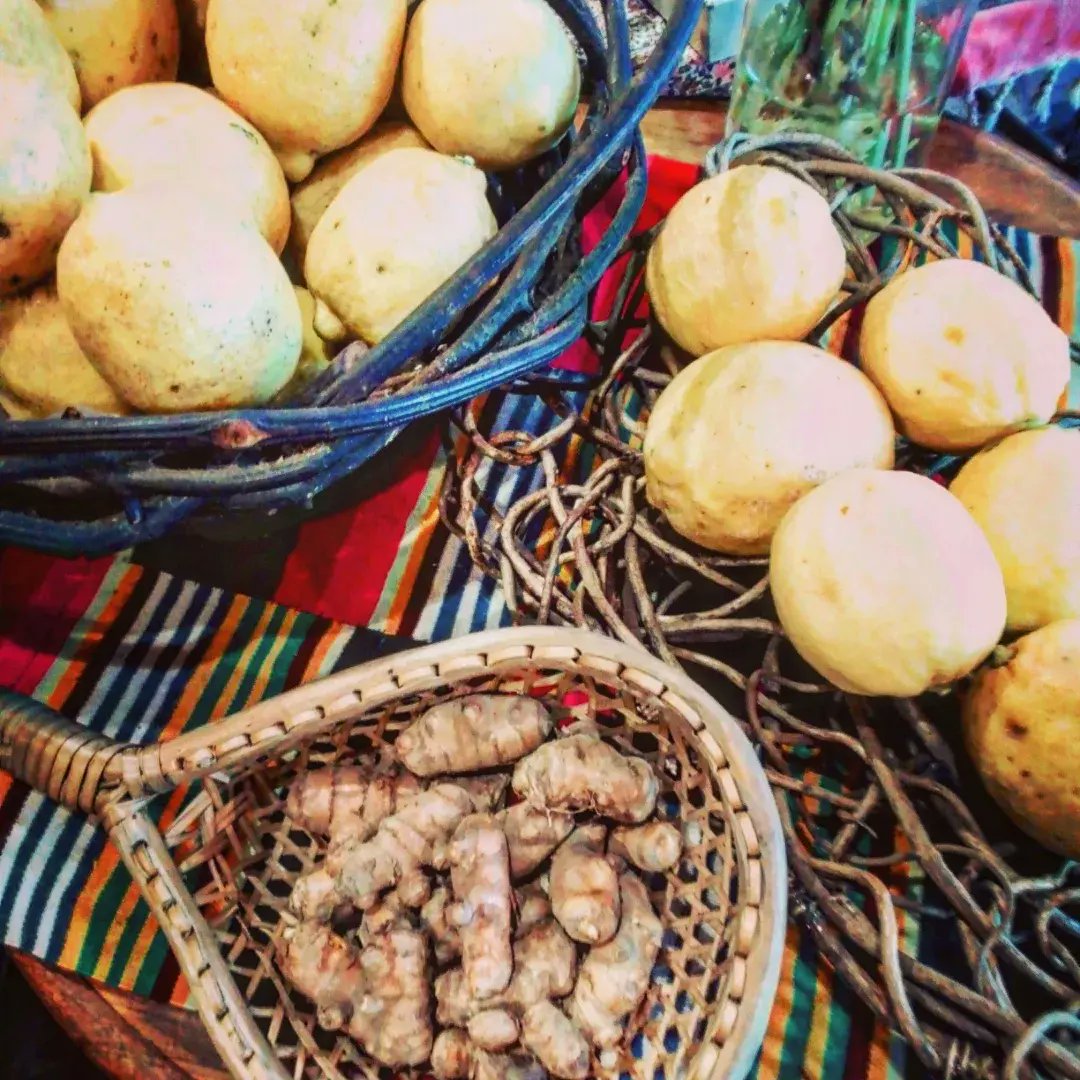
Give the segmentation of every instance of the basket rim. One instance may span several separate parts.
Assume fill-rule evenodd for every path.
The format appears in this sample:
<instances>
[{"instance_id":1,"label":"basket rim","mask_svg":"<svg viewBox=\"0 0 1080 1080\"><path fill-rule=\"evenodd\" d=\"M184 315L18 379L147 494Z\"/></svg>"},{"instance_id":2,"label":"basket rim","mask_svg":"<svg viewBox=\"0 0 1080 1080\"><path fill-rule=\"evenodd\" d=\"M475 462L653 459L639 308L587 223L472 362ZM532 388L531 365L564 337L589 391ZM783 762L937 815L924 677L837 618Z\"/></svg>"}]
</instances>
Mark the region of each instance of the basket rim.
<instances>
[{"instance_id":1,"label":"basket rim","mask_svg":"<svg viewBox=\"0 0 1080 1080\"><path fill-rule=\"evenodd\" d=\"M745 934L753 939L740 958L746 964L740 991L731 997L737 1013L729 1017L719 1046L707 1032L693 1061L690 1076L703 1080L740 1079L748 1074L764 1038L779 980L786 929L787 865L779 815L762 768L749 741L733 716L687 675L642 649L592 631L545 626L525 626L483 632L399 652L301 686L190 733L145 747L122 749L108 765L114 781L123 776L123 787L110 798L102 814L120 844L116 825L135 816L156 830L145 814L145 796L205 775L233 773L363 713L424 689L437 689L483 673L528 663L586 669L603 678L650 693L685 718L716 765L731 772L741 806L734 806L727 824L738 833L739 818L745 815L761 867L760 896L752 906L757 919L749 928L733 923L732 940ZM211 1036L227 1061L233 1041L200 998L199 1008ZM191 948L165 917L161 925L178 953ZM155 874L176 874L164 840ZM184 818L197 813L209 797L204 791L186 808ZM737 836L740 871L745 873L746 835ZM718 1016L714 1014L709 1031L715 1031Z\"/></svg>"}]
</instances>

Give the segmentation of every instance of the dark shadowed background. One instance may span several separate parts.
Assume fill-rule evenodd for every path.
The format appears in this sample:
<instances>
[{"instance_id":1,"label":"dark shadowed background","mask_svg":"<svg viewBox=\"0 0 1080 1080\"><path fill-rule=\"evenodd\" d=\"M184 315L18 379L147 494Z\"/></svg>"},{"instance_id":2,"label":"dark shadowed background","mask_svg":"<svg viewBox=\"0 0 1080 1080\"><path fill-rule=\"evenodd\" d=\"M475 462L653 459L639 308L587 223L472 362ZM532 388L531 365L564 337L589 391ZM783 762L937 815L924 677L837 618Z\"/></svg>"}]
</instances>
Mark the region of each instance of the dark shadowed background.
<instances>
[{"instance_id":1,"label":"dark shadowed background","mask_svg":"<svg viewBox=\"0 0 1080 1080\"><path fill-rule=\"evenodd\" d=\"M105 1080L104 1074L93 1068L44 1008L4 954L0 951L0 1080Z\"/></svg>"}]
</instances>

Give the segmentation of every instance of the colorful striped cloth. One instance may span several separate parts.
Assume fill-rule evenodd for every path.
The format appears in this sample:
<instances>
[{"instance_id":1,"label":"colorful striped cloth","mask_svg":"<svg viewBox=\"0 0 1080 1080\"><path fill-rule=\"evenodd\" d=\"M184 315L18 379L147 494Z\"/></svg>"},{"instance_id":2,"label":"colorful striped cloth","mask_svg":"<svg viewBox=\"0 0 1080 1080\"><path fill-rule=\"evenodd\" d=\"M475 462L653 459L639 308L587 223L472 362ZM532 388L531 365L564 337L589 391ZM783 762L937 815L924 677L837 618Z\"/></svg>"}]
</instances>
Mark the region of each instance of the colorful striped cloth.
<instances>
[{"instance_id":1,"label":"colorful striped cloth","mask_svg":"<svg viewBox=\"0 0 1080 1080\"><path fill-rule=\"evenodd\" d=\"M211 723L258 699L418 640L437 640L508 622L506 609L493 583L474 575L468 554L439 521L438 498L447 452L437 434L422 429L407 436L341 496L351 505L313 520L262 524L257 538L220 535L211 541L180 537L114 559L62 561L13 548L0 549L0 684L31 695L107 734L125 740L148 740ZM162 1000L185 1004L188 994L162 938L117 856L99 831L0 774L0 939L56 965ZM819 957L807 937L790 930L781 986L757 1070L757 1077L881 1078L920 1075L903 1042L878 1025ZM1077 315L1076 244L1013 233L1053 318L1073 334ZM538 397L521 395L487 401L481 427L545 430L553 418ZM694 178L691 168L655 161L643 227L658 219ZM483 478L486 493L504 506L539 481L535 475L491 464ZM911 915L901 927L909 945L930 962L939 962L942 945ZM174 816L184 795L163 796L158 811L165 824ZM841 322L829 346L843 352L856 327Z\"/></svg>"}]
</instances>

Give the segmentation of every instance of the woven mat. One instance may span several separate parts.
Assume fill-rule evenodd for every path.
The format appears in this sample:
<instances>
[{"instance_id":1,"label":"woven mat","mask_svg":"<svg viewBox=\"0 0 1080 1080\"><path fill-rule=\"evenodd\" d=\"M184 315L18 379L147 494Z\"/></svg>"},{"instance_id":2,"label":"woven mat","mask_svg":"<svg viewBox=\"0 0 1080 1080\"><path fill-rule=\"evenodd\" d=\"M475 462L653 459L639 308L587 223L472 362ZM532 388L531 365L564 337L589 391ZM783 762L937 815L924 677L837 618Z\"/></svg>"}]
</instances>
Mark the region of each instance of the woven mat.
<instances>
[{"instance_id":1,"label":"woven mat","mask_svg":"<svg viewBox=\"0 0 1080 1080\"><path fill-rule=\"evenodd\" d=\"M440 524L436 505L446 455L438 433L421 427L378 460L379 465L337 498L360 501L303 525L284 522L255 539L220 537L211 545L186 538L149 546L132 557L64 562L13 548L0 549L0 685L26 692L112 737L147 741L215 721L249 703L419 639L440 639L507 622L505 608L493 585L473 575L467 554ZM0 774L0 938L53 964L162 1000L185 1004L188 992L117 855L99 831ZM901 1041L873 1022L860 1002L839 983L805 937L791 930L781 984L757 1074L768 1077L858 1078L920 1075ZM1055 320L1074 334L1078 300L1075 243L1012 233ZM692 168L655 161L643 224L657 220L694 178ZM511 397L483 423L540 431L552 420L535 396ZM486 491L503 506L536 479L517 472L511 484L495 465L485 474ZM943 944L917 918L908 917L901 931L929 962L938 962ZM829 346L841 352L853 328L840 326ZM181 568L193 581L154 570L154 562ZM168 821L178 806L177 796L162 800L161 815Z\"/></svg>"}]
</instances>

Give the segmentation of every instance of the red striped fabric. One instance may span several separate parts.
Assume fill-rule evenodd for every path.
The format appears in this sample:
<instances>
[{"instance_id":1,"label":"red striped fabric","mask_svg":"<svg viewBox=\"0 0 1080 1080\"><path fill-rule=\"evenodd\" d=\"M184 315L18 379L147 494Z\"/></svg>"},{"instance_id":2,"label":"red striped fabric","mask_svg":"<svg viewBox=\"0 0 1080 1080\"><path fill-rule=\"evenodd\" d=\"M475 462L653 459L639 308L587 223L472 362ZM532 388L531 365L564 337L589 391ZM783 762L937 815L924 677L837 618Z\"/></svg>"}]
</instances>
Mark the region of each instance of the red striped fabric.
<instances>
[{"instance_id":1,"label":"red striped fabric","mask_svg":"<svg viewBox=\"0 0 1080 1080\"><path fill-rule=\"evenodd\" d=\"M439 445L438 431L434 431L399 465L399 475L359 505L303 525L274 597L277 602L306 610L327 612L332 603L333 617L349 624L366 625L370 622L399 549L407 522L427 479ZM378 458L370 467L378 470Z\"/></svg>"}]
</instances>

